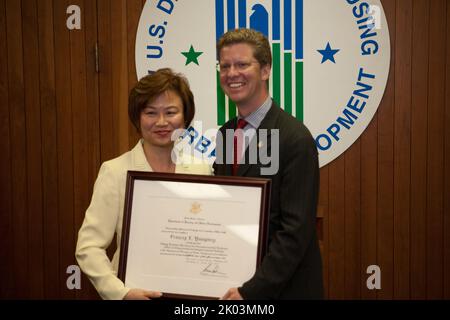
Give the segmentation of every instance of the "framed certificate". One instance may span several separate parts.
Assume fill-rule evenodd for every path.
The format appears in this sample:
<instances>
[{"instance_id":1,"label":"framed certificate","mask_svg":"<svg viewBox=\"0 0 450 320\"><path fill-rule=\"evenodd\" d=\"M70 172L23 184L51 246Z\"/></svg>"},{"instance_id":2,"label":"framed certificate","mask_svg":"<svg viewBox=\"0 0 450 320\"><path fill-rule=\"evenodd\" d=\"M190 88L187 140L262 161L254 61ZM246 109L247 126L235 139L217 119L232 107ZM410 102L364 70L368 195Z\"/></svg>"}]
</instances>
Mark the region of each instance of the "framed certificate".
<instances>
[{"instance_id":1,"label":"framed certificate","mask_svg":"<svg viewBox=\"0 0 450 320\"><path fill-rule=\"evenodd\" d=\"M257 267L261 262L266 248L268 217L270 194L270 180L259 178L208 176L128 171L124 210L119 268L119 277L127 287L159 291L167 298L200 299L219 299L230 287L238 287L253 276Z\"/></svg>"}]
</instances>

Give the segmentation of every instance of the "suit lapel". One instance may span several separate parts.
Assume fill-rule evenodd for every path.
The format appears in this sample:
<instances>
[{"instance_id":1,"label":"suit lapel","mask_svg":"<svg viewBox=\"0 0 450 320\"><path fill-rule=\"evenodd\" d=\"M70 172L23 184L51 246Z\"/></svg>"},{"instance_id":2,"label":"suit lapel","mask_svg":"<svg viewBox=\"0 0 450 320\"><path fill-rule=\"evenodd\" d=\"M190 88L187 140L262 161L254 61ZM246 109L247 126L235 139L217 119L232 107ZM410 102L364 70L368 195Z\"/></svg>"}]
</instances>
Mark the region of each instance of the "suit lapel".
<instances>
[{"instance_id":1,"label":"suit lapel","mask_svg":"<svg viewBox=\"0 0 450 320\"><path fill-rule=\"evenodd\" d=\"M231 148L233 148L233 141L228 141L226 133L227 129L232 129L236 128L237 121L236 117L222 127L219 133L222 135L222 144L223 144L221 149L222 155L222 163L220 164L216 163L216 170L215 175L220 175L231 176L232 174L232 163L227 163L227 156L228 152L232 152L232 150L228 150L229 143L231 142Z\"/></svg>"},{"instance_id":2,"label":"suit lapel","mask_svg":"<svg viewBox=\"0 0 450 320\"><path fill-rule=\"evenodd\" d=\"M256 131L256 136L253 138L256 139L257 146L255 151L257 152L257 164L248 164L250 158L249 156L250 148L247 148L245 152L245 157L246 161L238 167L237 176L245 176L249 173L250 169L257 169L261 167L259 156L263 151L267 154L271 149L271 140L270 138L271 134L271 130L276 128L276 124L279 114L280 110L278 106L273 102L271 107L264 118L259 127ZM267 134L264 140L261 140L260 128L267 130Z\"/></svg>"},{"instance_id":3,"label":"suit lapel","mask_svg":"<svg viewBox=\"0 0 450 320\"><path fill-rule=\"evenodd\" d=\"M142 140L139 140L135 147L132 150L132 170L141 171L153 171L150 166L145 156L144 149L143 150Z\"/></svg>"}]
</instances>

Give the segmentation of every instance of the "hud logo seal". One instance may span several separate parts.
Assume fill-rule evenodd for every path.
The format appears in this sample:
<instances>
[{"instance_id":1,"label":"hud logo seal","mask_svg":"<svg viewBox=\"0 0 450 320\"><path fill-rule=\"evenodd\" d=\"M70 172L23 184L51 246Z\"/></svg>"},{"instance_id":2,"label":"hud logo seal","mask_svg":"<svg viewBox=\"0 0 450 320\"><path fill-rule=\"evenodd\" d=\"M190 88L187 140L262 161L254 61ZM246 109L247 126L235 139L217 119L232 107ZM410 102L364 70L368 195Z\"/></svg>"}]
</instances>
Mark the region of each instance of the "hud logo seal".
<instances>
[{"instance_id":1,"label":"hud logo seal","mask_svg":"<svg viewBox=\"0 0 450 320\"><path fill-rule=\"evenodd\" d=\"M319 153L320 166L326 165L345 151L363 132L375 114L384 93L388 76L390 60L389 30L380 0L214 0L179 1L173 0L146 1L140 20L136 40L136 65L138 78L162 67L169 67L186 75L194 92L197 109L195 121L201 120L202 128L190 128L196 134L197 152L214 156L213 132L209 129L215 129L236 115L236 107L223 93L219 85L215 44L222 34L229 30L242 27L249 27L260 31L266 35L271 43L273 56L272 74L269 82L270 94L284 110L305 123L314 136Z\"/></svg>"}]
</instances>

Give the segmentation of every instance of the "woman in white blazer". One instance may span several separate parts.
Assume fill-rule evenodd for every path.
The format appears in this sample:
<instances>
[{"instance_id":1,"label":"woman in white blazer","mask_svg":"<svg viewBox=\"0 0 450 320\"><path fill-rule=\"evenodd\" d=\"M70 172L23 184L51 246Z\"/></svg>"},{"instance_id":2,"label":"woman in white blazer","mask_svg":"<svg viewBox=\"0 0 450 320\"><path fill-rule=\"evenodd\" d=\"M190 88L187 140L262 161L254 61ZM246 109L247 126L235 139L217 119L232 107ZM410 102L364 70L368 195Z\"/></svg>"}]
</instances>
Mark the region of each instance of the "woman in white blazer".
<instances>
[{"instance_id":1,"label":"woman in white blazer","mask_svg":"<svg viewBox=\"0 0 450 320\"><path fill-rule=\"evenodd\" d=\"M173 73L170 69L161 69L141 79L130 92L128 110L129 118L142 137L133 149L114 159L104 162L101 166L94 188L91 202L88 208L82 225L79 231L76 252L76 257L79 265L103 299L147 299L159 297L162 293L138 288L127 288L117 276L122 229L122 216L123 212L127 170L133 170L178 173L203 174L210 175L211 169L210 164L194 162L190 156L185 156L177 159L176 164L172 161L172 151L174 144L172 140L172 134L175 130L188 127L194 117L195 107L193 96L187 81L182 75ZM117 245L112 261L107 256L106 250L110 245L116 233Z\"/></svg>"}]
</instances>

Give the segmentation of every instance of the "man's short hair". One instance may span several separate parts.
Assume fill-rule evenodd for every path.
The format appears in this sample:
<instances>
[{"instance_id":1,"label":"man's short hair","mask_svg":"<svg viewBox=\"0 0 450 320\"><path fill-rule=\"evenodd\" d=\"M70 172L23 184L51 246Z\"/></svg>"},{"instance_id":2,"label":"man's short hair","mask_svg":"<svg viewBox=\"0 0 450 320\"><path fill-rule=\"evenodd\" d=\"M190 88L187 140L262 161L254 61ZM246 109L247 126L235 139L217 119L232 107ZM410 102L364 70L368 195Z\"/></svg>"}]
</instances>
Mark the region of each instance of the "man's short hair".
<instances>
[{"instance_id":1,"label":"man's short hair","mask_svg":"<svg viewBox=\"0 0 450 320\"><path fill-rule=\"evenodd\" d=\"M243 43L249 44L253 48L253 52L255 59L259 62L261 66L272 65L272 58L270 46L268 39L261 32L251 29L243 28L232 30L225 33L219 40L217 44L217 54L219 62L220 60L220 55L221 51L224 47L229 46L234 44Z\"/></svg>"}]
</instances>

